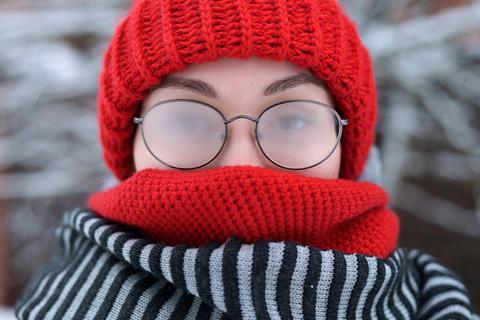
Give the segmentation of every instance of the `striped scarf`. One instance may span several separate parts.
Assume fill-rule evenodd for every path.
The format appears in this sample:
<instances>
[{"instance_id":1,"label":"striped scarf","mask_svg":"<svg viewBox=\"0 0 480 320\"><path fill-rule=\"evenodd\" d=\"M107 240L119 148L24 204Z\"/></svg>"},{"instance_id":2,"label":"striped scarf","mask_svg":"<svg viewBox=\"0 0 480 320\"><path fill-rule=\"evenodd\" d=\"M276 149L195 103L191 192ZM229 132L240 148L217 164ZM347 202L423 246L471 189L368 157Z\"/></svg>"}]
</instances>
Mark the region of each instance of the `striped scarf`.
<instances>
[{"instance_id":1,"label":"striped scarf","mask_svg":"<svg viewBox=\"0 0 480 320\"><path fill-rule=\"evenodd\" d=\"M16 306L15 313L19 319L328 319L475 319L468 293L457 275L440 264L431 256L418 250L398 249L387 259L359 254L344 254L335 250L324 250L290 241L273 241L259 240L252 244L243 243L238 237L232 237L225 242L212 242L196 247L181 245L170 246L163 243L150 241L135 230L100 216L86 208L76 208L64 214L63 221L55 230L58 248L52 261L33 277Z\"/></svg>"}]
</instances>

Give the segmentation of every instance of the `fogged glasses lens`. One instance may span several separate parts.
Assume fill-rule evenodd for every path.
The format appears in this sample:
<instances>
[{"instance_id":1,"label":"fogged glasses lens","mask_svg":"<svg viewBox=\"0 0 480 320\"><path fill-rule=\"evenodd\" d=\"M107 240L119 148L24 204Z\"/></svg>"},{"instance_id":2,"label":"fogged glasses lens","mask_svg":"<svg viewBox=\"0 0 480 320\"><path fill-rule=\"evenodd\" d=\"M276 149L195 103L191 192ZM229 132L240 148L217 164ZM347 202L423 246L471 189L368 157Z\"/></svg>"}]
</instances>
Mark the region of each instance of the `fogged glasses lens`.
<instances>
[{"instance_id":1,"label":"fogged glasses lens","mask_svg":"<svg viewBox=\"0 0 480 320\"><path fill-rule=\"evenodd\" d=\"M258 145L265 156L276 165L289 169L305 169L320 164L332 154L339 142L342 131L342 120L336 111L327 105L311 100L291 100L269 107L259 116L256 127L256 134ZM171 167L183 169L193 169L203 166L214 160L222 149L226 141L227 129L225 124L226 120L219 110L209 105L199 102L186 99L176 99L163 102L149 109L141 121L143 138L148 149L157 160Z\"/></svg>"},{"instance_id":2,"label":"fogged glasses lens","mask_svg":"<svg viewBox=\"0 0 480 320\"><path fill-rule=\"evenodd\" d=\"M161 162L172 167L183 168L194 168L202 166L211 161L221 150L225 140L226 130L222 114L217 110L201 103L184 100L170 101L155 106L148 110L144 117L142 124L142 132L144 136L145 144L152 154Z\"/></svg>"},{"instance_id":3,"label":"fogged glasses lens","mask_svg":"<svg viewBox=\"0 0 480 320\"><path fill-rule=\"evenodd\" d=\"M324 161L334 150L340 138L341 131L340 118L336 112L331 108L322 104L300 100L282 103L269 108L263 112L257 125L257 137L259 145L266 157L279 166L291 169L300 169L314 166Z\"/></svg>"}]
</instances>

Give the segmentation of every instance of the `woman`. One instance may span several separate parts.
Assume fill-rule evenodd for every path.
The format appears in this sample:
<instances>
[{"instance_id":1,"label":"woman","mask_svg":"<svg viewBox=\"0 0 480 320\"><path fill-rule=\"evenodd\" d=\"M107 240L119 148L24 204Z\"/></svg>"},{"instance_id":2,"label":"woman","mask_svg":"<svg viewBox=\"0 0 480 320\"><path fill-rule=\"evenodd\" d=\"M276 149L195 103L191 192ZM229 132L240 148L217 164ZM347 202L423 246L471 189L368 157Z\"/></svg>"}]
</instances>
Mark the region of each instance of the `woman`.
<instances>
[{"instance_id":1,"label":"woman","mask_svg":"<svg viewBox=\"0 0 480 320\"><path fill-rule=\"evenodd\" d=\"M374 164L374 138L377 114L377 98L373 69L369 53L360 40L356 26L334 0L240 1L194 1L138 0L119 25L105 55L99 90L99 125L104 158L118 182L91 195L86 206L66 213L62 224L56 229L60 249L55 259L34 277L17 305L16 313L19 319L366 319L374 318L421 319L471 319L475 317L467 290L455 274L424 252L398 248L399 219L388 207L388 194L367 173Z\"/></svg>"}]
</instances>

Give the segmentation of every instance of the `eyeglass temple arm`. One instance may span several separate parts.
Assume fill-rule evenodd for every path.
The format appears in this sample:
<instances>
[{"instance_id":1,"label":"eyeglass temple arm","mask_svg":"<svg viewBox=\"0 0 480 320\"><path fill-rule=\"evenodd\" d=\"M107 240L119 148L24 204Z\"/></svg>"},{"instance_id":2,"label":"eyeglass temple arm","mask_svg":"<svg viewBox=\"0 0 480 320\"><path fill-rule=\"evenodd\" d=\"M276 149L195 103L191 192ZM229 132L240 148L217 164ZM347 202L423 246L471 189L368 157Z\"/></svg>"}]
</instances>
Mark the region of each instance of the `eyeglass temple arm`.
<instances>
[{"instance_id":1,"label":"eyeglass temple arm","mask_svg":"<svg viewBox=\"0 0 480 320\"><path fill-rule=\"evenodd\" d=\"M340 119L341 124L342 126L346 126L348 123L349 122L348 119Z\"/></svg>"}]
</instances>

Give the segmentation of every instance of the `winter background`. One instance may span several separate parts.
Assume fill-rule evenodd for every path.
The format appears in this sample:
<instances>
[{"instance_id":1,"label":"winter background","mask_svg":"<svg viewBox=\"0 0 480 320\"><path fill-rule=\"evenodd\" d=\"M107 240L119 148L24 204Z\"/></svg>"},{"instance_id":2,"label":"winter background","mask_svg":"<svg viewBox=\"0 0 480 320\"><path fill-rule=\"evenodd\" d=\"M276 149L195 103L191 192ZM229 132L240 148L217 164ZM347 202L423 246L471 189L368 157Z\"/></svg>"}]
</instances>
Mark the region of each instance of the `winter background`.
<instances>
[{"instance_id":1,"label":"winter background","mask_svg":"<svg viewBox=\"0 0 480 320\"><path fill-rule=\"evenodd\" d=\"M370 49L374 59L380 106L377 142L382 160L382 183L390 193L392 207L402 219L401 246L423 248L460 274L470 290L476 306L480 310L480 8L480 0L426 0L422 1L342 0L343 5L358 25L365 43ZM103 52L115 27L128 8L129 1L57 0L0 0L0 319L10 319L12 306L33 273L54 255L54 228L65 211L83 203L90 192L98 189L109 175L101 157L96 115L97 80Z\"/></svg>"}]
</instances>

